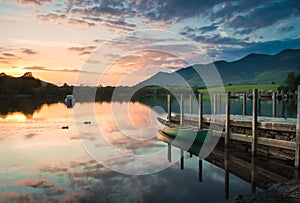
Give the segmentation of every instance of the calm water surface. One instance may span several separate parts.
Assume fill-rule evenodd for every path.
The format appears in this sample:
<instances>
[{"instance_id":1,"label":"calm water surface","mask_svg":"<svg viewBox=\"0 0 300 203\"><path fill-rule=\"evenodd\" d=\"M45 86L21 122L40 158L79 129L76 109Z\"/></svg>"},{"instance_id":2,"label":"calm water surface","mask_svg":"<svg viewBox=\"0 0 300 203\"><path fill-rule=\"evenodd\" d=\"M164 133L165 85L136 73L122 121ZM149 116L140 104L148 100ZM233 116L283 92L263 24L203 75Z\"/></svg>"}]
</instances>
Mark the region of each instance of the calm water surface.
<instances>
[{"instance_id":1,"label":"calm water surface","mask_svg":"<svg viewBox=\"0 0 300 203\"><path fill-rule=\"evenodd\" d=\"M25 112L19 109L7 109L0 117L0 202L30 201L32 202L53 201L67 202L71 200L75 201L98 202L181 202L185 201L194 202L231 202L237 194L251 194L251 184L236 175L229 173L229 188L228 199L225 199L225 173L223 169L212 164L208 161L203 161L202 182L199 182L198 158L196 156L190 157L188 153L184 152L184 170L181 170L180 161L174 160L174 164L163 170L145 175L126 175L110 169L112 168L134 170L139 163L133 160L128 160L113 156L107 147L96 142L94 133L100 128L106 140L115 148L125 153L139 154L150 153L166 149L167 144L157 139L155 131L147 131L139 135L141 139L128 138L118 131L118 126L114 122L114 118L109 115L112 105L120 109L128 108L130 113L129 120L138 128L144 129L151 125L151 108L147 105L138 102L132 103L92 103L95 119L90 123L83 123L91 120L87 110L91 103L76 103L74 109L69 109L62 103L44 104L29 112ZM97 163L83 147L78 136L78 132L86 132L85 137L80 137L93 143L92 148L100 151L107 160L105 165ZM160 160L149 160L150 165L160 167ZM126 123L129 119L122 121L128 117L121 117L121 122ZM179 148L173 147L174 153L179 152ZM78 119L73 120L75 111ZM256 192L264 189L257 187ZM167 152L163 158L167 161ZM69 129L61 129L67 125Z\"/></svg>"}]
</instances>

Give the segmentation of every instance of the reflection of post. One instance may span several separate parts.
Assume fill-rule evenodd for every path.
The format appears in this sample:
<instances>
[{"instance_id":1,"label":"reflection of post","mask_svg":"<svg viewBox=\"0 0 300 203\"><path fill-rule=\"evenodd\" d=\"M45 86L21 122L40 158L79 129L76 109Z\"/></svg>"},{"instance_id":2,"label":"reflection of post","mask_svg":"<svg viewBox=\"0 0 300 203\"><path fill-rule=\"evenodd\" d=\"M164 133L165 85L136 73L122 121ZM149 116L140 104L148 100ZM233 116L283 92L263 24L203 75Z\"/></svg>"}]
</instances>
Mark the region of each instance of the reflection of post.
<instances>
[{"instance_id":1,"label":"reflection of post","mask_svg":"<svg viewBox=\"0 0 300 203\"><path fill-rule=\"evenodd\" d=\"M228 92L226 98L226 117L225 132L226 133L225 136L225 147L227 147L229 143L230 135L230 92Z\"/></svg>"},{"instance_id":2,"label":"reflection of post","mask_svg":"<svg viewBox=\"0 0 300 203\"><path fill-rule=\"evenodd\" d=\"M246 93L243 93L243 114L245 117L247 113L246 112Z\"/></svg>"},{"instance_id":3,"label":"reflection of post","mask_svg":"<svg viewBox=\"0 0 300 203\"><path fill-rule=\"evenodd\" d=\"M171 119L171 96L169 95L167 95L167 109L168 113L167 111L168 115L168 120L170 123Z\"/></svg>"},{"instance_id":4,"label":"reflection of post","mask_svg":"<svg viewBox=\"0 0 300 203\"><path fill-rule=\"evenodd\" d=\"M181 95L180 104L180 125L183 125L184 113L184 106L183 95Z\"/></svg>"},{"instance_id":5,"label":"reflection of post","mask_svg":"<svg viewBox=\"0 0 300 203\"><path fill-rule=\"evenodd\" d=\"M172 144L168 143L168 161L171 162L171 145Z\"/></svg>"},{"instance_id":6,"label":"reflection of post","mask_svg":"<svg viewBox=\"0 0 300 203\"><path fill-rule=\"evenodd\" d=\"M256 150L257 134L257 102L258 92L256 88L253 92L253 104L252 121L252 141L251 152L252 156L255 156L256 154Z\"/></svg>"},{"instance_id":7,"label":"reflection of post","mask_svg":"<svg viewBox=\"0 0 300 203\"><path fill-rule=\"evenodd\" d=\"M218 95L214 94L214 113L212 114L217 114L217 96Z\"/></svg>"},{"instance_id":8,"label":"reflection of post","mask_svg":"<svg viewBox=\"0 0 300 203\"><path fill-rule=\"evenodd\" d=\"M182 148L181 150L181 170L185 169L184 168L184 152Z\"/></svg>"},{"instance_id":9,"label":"reflection of post","mask_svg":"<svg viewBox=\"0 0 300 203\"><path fill-rule=\"evenodd\" d=\"M255 159L252 155L251 162L251 192L254 193L256 192L255 177Z\"/></svg>"},{"instance_id":10,"label":"reflection of post","mask_svg":"<svg viewBox=\"0 0 300 203\"><path fill-rule=\"evenodd\" d=\"M226 147L225 149L224 163L225 177L225 199L228 199L229 197L229 178L228 163L228 152Z\"/></svg>"},{"instance_id":11,"label":"reflection of post","mask_svg":"<svg viewBox=\"0 0 300 203\"><path fill-rule=\"evenodd\" d=\"M273 92L272 95L272 116L275 117L276 117L276 92Z\"/></svg>"},{"instance_id":12,"label":"reflection of post","mask_svg":"<svg viewBox=\"0 0 300 203\"><path fill-rule=\"evenodd\" d=\"M299 169L300 161L300 85L298 86L298 90L297 107L297 117L296 134L296 143L295 158L295 162L294 166Z\"/></svg>"},{"instance_id":13,"label":"reflection of post","mask_svg":"<svg viewBox=\"0 0 300 203\"><path fill-rule=\"evenodd\" d=\"M202 125L203 111L203 104L202 97L202 93L199 93L199 111L198 109L199 113L198 117L199 115L198 128L201 129L202 129Z\"/></svg>"},{"instance_id":14,"label":"reflection of post","mask_svg":"<svg viewBox=\"0 0 300 203\"><path fill-rule=\"evenodd\" d=\"M199 182L202 182L202 175L203 167L202 163L203 165L202 161L203 163L202 159L199 159L198 163L199 167L199 173L198 174L199 178Z\"/></svg>"},{"instance_id":15,"label":"reflection of post","mask_svg":"<svg viewBox=\"0 0 300 203\"><path fill-rule=\"evenodd\" d=\"M194 95L190 94L190 114L192 114L193 110L193 105L192 96Z\"/></svg>"}]
</instances>

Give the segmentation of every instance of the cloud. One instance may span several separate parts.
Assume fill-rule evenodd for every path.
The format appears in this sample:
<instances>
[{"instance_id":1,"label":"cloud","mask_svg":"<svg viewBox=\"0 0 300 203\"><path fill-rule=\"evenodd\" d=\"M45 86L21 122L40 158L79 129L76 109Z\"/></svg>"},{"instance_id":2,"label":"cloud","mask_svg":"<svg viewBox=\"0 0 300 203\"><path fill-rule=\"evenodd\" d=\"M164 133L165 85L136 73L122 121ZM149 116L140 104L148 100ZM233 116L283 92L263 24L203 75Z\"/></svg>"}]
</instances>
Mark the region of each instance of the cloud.
<instances>
[{"instance_id":1,"label":"cloud","mask_svg":"<svg viewBox=\"0 0 300 203\"><path fill-rule=\"evenodd\" d=\"M2 55L9 57L16 57L16 55L9 53L2 53Z\"/></svg>"},{"instance_id":2,"label":"cloud","mask_svg":"<svg viewBox=\"0 0 300 203\"><path fill-rule=\"evenodd\" d=\"M26 54L31 55L37 54L38 53L32 50L33 49L25 48L21 48L21 52Z\"/></svg>"},{"instance_id":3,"label":"cloud","mask_svg":"<svg viewBox=\"0 0 300 203\"><path fill-rule=\"evenodd\" d=\"M283 33L292 31L296 28L292 25L285 25L287 26L280 27L278 30L279 33Z\"/></svg>"},{"instance_id":4,"label":"cloud","mask_svg":"<svg viewBox=\"0 0 300 203\"><path fill-rule=\"evenodd\" d=\"M197 29L199 31L203 34L204 33L213 31L217 30L218 26L217 23L213 23L212 25L208 26L204 26Z\"/></svg>"},{"instance_id":5,"label":"cloud","mask_svg":"<svg viewBox=\"0 0 300 203\"><path fill-rule=\"evenodd\" d=\"M23 67L22 69L26 70L37 71L43 71L56 72L60 72L77 73L82 73L91 74L95 74L96 72L83 71L76 69L52 69L41 66L31 66L29 67ZM11 67L14 68L18 68L16 67Z\"/></svg>"},{"instance_id":6,"label":"cloud","mask_svg":"<svg viewBox=\"0 0 300 203\"><path fill-rule=\"evenodd\" d=\"M68 48L68 50L76 52L78 52L78 55L90 55L92 52L93 51L98 47L96 46L87 46L83 47L72 47Z\"/></svg>"},{"instance_id":7,"label":"cloud","mask_svg":"<svg viewBox=\"0 0 300 203\"><path fill-rule=\"evenodd\" d=\"M68 20L68 24L69 23L73 25L85 25L91 27L95 26L98 24L91 22L80 19L71 18Z\"/></svg>"},{"instance_id":8,"label":"cloud","mask_svg":"<svg viewBox=\"0 0 300 203\"><path fill-rule=\"evenodd\" d=\"M66 19L67 17L67 15L65 14L52 13L48 13L48 14L37 15L37 18L43 21L49 21L53 22Z\"/></svg>"},{"instance_id":9,"label":"cloud","mask_svg":"<svg viewBox=\"0 0 300 203\"><path fill-rule=\"evenodd\" d=\"M52 2L52 0L16 0L12 1L17 5L22 6L41 6L45 3L48 2Z\"/></svg>"}]
</instances>

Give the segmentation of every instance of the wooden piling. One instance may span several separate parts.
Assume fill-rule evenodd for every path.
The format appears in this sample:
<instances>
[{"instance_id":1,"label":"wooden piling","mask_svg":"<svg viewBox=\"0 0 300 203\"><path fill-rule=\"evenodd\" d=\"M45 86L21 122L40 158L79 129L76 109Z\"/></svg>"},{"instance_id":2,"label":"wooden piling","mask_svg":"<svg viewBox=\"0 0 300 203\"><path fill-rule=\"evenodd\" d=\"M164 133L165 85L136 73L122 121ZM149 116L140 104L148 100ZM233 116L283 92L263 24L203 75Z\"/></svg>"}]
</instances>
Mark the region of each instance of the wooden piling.
<instances>
[{"instance_id":1,"label":"wooden piling","mask_svg":"<svg viewBox=\"0 0 300 203\"><path fill-rule=\"evenodd\" d=\"M217 109L219 110L217 110L218 114L221 114L222 112L222 96L220 93L218 96L218 105Z\"/></svg>"},{"instance_id":2,"label":"wooden piling","mask_svg":"<svg viewBox=\"0 0 300 203\"><path fill-rule=\"evenodd\" d=\"M300 85L298 86L297 103L297 116L296 133L296 141L295 158L295 162L294 164L295 168L299 169L300 163Z\"/></svg>"},{"instance_id":3,"label":"wooden piling","mask_svg":"<svg viewBox=\"0 0 300 203\"><path fill-rule=\"evenodd\" d=\"M256 191L256 185L255 181L256 177L255 162L255 158L253 156L251 159L251 193L255 193Z\"/></svg>"},{"instance_id":4,"label":"wooden piling","mask_svg":"<svg viewBox=\"0 0 300 203\"><path fill-rule=\"evenodd\" d=\"M256 155L256 151L257 137L257 116L258 118L257 112L257 108L258 92L256 88L253 92L253 104L252 111L253 109L252 116L252 142L251 151L251 155L254 156Z\"/></svg>"},{"instance_id":5,"label":"wooden piling","mask_svg":"<svg viewBox=\"0 0 300 203\"><path fill-rule=\"evenodd\" d=\"M217 114L217 96L218 95L214 94L214 110L213 108L214 113L212 114Z\"/></svg>"},{"instance_id":6,"label":"wooden piling","mask_svg":"<svg viewBox=\"0 0 300 203\"><path fill-rule=\"evenodd\" d=\"M171 119L171 95L167 95L167 107L168 119L167 119L170 123Z\"/></svg>"},{"instance_id":7,"label":"wooden piling","mask_svg":"<svg viewBox=\"0 0 300 203\"><path fill-rule=\"evenodd\" d=\"M226 99L226 116L225 131L225 146L227 147L229 143L230 135L230 92L227 92Z\"/></svg>"},{"instance_id":8,"label":"wooden piling","mask_svg":"<svg viewBox=\"0 0 300 203\"><path fill-rule=\"evenodd\" d=\"M183 95L181 95L180 100L180 125L183 125L184 113L184 104Z\"/></svg>"},{"instance_id":9,"label":"wooden piling","mask_svg":"<svg viewBox=\"0 0 300 203\"><path fill-rule=\"evenodd\" d=\"M190 94L189 96L191 97L189 97L190 101L189 100L190 104L189 106L190 108L190 114L194 113L193 112L193 103L192 96L194 95Z\"/></svg>"},{"instance_id":10,"label":"wooden piling","mask_svg":"<svg viewBox=\"0 0 300 203\"><path fill-rule=\"evenodd\" d=\"M198 114L199 118L198 123L198 128L201 129L202 129L202 125L203 113L203 102L202 93L199 93L199 107L198 112L199 116Z\"/></svg>"},{"instance_id":11,"label":"wooden piling","mask_svg":"<svg viewBox=\"0 0 300 203\"><path fill-rule=\"evenodd\" d=\"M258 107L257 114L259 116L261 112L261 97L260 93L258 93L257 98L257 107L258 105L257 109Z\"/></svg>"},{"instance_id":12,"label":"wooden piling","mask_svg":"<svg viewBox=\"0 0 300 203\"><path fill-rule=\"evenodd\" d=\"M273 92L272 95L272 116L275 117L276 117L276 92Z\"/></svg>"},{"instance_id":13,"label":"wooden piling","mask_svg":"<svg viewBox=\"0 0 300 203\"><path fill-rule=\"evenodd\" d=\"M243 116L246 116L247 115L246 106L246 102L247 98L246 97L246 93L243 93Z\"/></svg>"}]
</instances>

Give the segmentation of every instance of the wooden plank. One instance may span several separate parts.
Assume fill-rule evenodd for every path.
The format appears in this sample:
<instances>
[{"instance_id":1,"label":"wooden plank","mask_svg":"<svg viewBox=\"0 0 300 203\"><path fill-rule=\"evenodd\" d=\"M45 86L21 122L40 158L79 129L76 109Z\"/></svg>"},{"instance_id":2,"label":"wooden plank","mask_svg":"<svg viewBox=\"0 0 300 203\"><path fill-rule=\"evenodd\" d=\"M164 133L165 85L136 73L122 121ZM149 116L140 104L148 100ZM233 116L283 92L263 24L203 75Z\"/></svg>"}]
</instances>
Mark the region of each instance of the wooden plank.
<instances>
[{"instance_id":1,"label":"wooden plank","mask_svg":"<svg viewBox=\"0 0 300 203\"><path fill-rule=\"evenodd\" d=\"M203 115L203 100L202 93L199 93L199 107L198 114L199 112L198 119L199 119L198 122L198 128L201 129L202 129L203 125L202 127Z\"/></svg>"},{"instance_id":2,"label":"wooden plank","mask_svg":"<svg viewBox=\"0 0 300 203\"><path fill-rule=\"evenodd\" d=\"M214 94L214 103L213 114L217 114L217 96L218 95Z\"/></svg>"},{"instance_id":3,"label":"wooden plank","mask_svg":"<svg viewBox=\"0 0 300 203\"><path fill-rule=\"evenodd\" d=\"M258 137L257 140L257 144L269 146L274 147L280 148L284 149L295 150L296 144L297 143L289 141L273 139L269 138Z\"/></svg>"},{"instance_id":4,"label":"wooden plank","mask_svg":"<svg viewBox=\"0 0 300 203\"><path fill-rule=\"evenodd\" d=\"M230 92L228 92L226 96L226 116L225 131L226 135L225 136L225 145L226 147L229 143L230 135Z\"/></svg>"},{"instance_id":5,"label":"wooden plank","mask_svg":"<svg viewBox=\"0 0 300 203\"><path fill-rule=\"evenodd\" d=\"M246 116L247 114L246 104L247 96L246 98L246 93L243 93L243 115Z\"/></svg>"},{"instance_id":6,"label":"wooden plank","mask_svg":"<svg viewBox=\"0 0 300 203\"><path fill-rule=\"evenodd\" d=\"M272 95L272 116L275 117L276 117L276 92L273 92Z\"/></svg>"},{"instance_id":7,"label":"wooden plank","mask_svg":"<svg viewBox=\"0 0 300 203\"><path fill-rule=\"evenodd\" d=\"M180 100L180 125L183 125L184 113L184 103L183 96L181 93Z\"/></svg>"},{"instance_id":8,"label":"wooden plank","mask_svg":"<svg viewBox=\"0 0 300 203\"><path fill-rule=\"evenodd\" d=\"M190 94L189 97L190 101L189 99L190 105L189 103L190 110L190 114L194 113L193 112L193 103L192 96L194 95Z\"/></svg>"},{"instance_id":9,"label":"wooden plank","mask_svg":"<svg viewBox=\"0 0 300 203\"><path fill-rule=\"evenodd\" d=\"M295 161L294 166L299 169L300 165L300 84L298 87L297 107L297 117L296 134L296 142L295 157Z\"/></svg>"},{"instance_id":10,"label":"wooden plank","mask_svg":"<svg viewBox=\"0 0 300 203\"><path fill-rule=\"evenodd\" d=\"M233 140L246 142L250 143L252 142L252 138L251 136L247 136L243 134L234 133L230 133L230 139Z\"/></svg>"},{"instance_id":11,"label":"wooden plank","mask_svg":"<svg viewBox=\"0 0 300 203\"><path fill-rule=\"evenodd\" d=\"M171 120L171 95L167 95L167 107L168 119L169 123Z\"/></svg>"},{"instance_id":12,"label":"wooden plank","mask_svg":"<svg viewBox=\"0 0 300 203\"><path fill-rule=\"evenodd\" d=\"M257 102L258 92L256 88L253 92L253 105L252 109L253 107L252 118L252 140L251 151L251 155L254 156L256 155L256 150L257 134L257 115L258 117L257 112Z\"/></svg>"}]
</instances>

